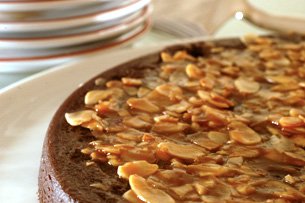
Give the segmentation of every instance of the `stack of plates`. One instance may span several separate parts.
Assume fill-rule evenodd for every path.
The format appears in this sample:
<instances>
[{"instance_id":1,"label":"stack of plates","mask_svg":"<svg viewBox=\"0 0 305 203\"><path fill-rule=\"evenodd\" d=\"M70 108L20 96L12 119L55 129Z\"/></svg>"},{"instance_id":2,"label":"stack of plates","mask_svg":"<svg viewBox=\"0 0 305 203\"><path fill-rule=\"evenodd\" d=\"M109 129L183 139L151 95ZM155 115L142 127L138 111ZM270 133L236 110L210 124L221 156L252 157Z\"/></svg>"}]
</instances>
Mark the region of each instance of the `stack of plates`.
<instances>
[{"instance_id":1,"label":"stack of plates","mask_svg":"<svg viewBox=\"0 0 305 203\"><path fill-rule=\"evenodd\" d=\"M150 25L149 17L151 12L150 0L39 0L0 0L0 72L20 72L35 71L71 60L95 52L124 45L139 37L149 29Z\"/></svg>"}]
</instances>

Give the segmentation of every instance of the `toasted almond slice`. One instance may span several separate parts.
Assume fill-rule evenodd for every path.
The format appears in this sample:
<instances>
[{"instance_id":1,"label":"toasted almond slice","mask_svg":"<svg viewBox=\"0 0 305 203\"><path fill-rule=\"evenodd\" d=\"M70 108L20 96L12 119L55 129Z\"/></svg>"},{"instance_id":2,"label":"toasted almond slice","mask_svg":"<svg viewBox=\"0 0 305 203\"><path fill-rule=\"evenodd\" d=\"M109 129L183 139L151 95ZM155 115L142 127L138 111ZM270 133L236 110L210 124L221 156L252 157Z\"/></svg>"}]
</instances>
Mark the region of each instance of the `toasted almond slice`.
<instances>
[{"instance_id":1,"label":"toasted almond slice","mask_svg":"<svg viewBox=\"0 0 305 203\"><path fill-rule=\"evenodd\" d=\"M181 100L183 96L183 92L181 88L175 85L169 84L162 84L164 85L157 86L155 90L160 94L169 98L171 99L169 100Z\"/></svg>"},{"instance_id":2,"label":"toasted almond slice","mask_svg":"<svg viewBox=\"0 0 305 203\"><path fill-rule=\"evenodd\" d=\"M204 155L205 155L205 150L190 144L185 145L183 144L178 144L171 142L162 142L158 144L158 149L171 155L175 157L187 160L195 160L195 159Z\"/></svg>"},{"instance_id":3,"label":"toasted almond slice","mask_svg":"<svg viewBox=\"0 0 305 203\"><path fill-rule=\"evenodd\" d=\"M296 153L290 152L284 152L285 155L289 157L287 161L290 164L300 166L305 166L305 158L304 154L302 155Z\"/></svg>"},{"instance_id":4,"label":"toasted almond slice","mask_svg":"<svg viewBox=\"0 0 305 203\"><path fill-rule=\"evenodd\" d=\"M223 145L221 144L225 144L229 139L229 136L227 134L215 131L210 131L207 136L208 136L209 139L217 143Z\"/></svg>"},{"instance_id":5,"label":"toasted almond slice","mask_svg":"<svg viewBox=\"0 0 305 203\"><path fill-rule=\"evenodd\" d=\"M234 81L235 88L236 87L240 93L248 93L246 94L256 93L260 88L260 87L259 83L250 80L245 78L239 78Z\"/></svg>"},{"instance_id":6,"label":"toasted almond slice","mask_svg":"<svg viewBox=\"0 0 305 203\"><path fill-rule=\"evenodd\" d=\"M151 113L155 113L160 111L160 109L159 107L155 105L147 99L145 98L131 98L127 100L127 104L132 108L134 108L143 111Z\"/></svg>"},{"instance_id":7,"label":"toasted almond slice","mask_svg":"<svg viewBox=\"0 0 305 203\"><path fill-rule=\"evenodd\" d=\"M131 175L129 178L129 183L131 188L135 193L139 199L145 202L154 203L166 202L167 203L175 203L175 200L169 195L163 191L159 189L156 189L148 185L147 181L143 178L137 175Z\"/></svg>"},{"instance_id":8,"label":"toasted almond slice","mask_svg":"<svg viewBox=\"0 0 305 203\"><path fill-rule=\"evenodd\" d=\"M175 60L173 58L169 53L165 52L161 52L161 58L163 62L172 62Z\"/></svg>"},{"instance_id":9,"label":"toasted almond slice","mask_svg":"<svg viewBox=\"0 0 305 203\"><path fill-rule=\"evenodd\" d=\"M92 105L98 103L98 101L107 99L108 98L111 96L112 92L111 90L94 90L87 92L87 94L85 96L85 104L88 105Z\"/></svg>"},{"instance_id":10,"label":"toasted almond slice","mask_svg":"<svg viewBox=\"0 0 305 203\"><path fill-rule=\"evenodd\" d=\"M191 173L192 174L198 174L198 175L203 177L208 176L231 176L231 175L233 171L230 169L228 167L216 164L209 163L205 163L205 164L192 165L188 165L187 168L187 172Z\"/></svg>"},{"instance_id":11,"label":"toasted almond slice","mask_svg":"<svg viewBox=\"0 0 305 203\"><path fill-rule=\"evenodd\" d=\"M127 200L128 202L133 203L145 203L144 201L140 200L134 192L135 191L129 190L123 194L123 198Z\"/></svg>"},{"instance_id":12,"label":"toasted almond slice","mask_svg":"<svg viewBox=\"0 0 305 203\"><path fill-rule=\"evenodd\" d=\"M146 161L134 161L132 162L128 162L121 166L119 166L117 172L119 176L128 180L128 178L132 175L138 175L142 177L146 177L153 174L154 173L158 170L158 165L154 164L151 164Z\"/></svg>"},{"instance_id":13,"label":"toasted almond slice","mask_svg":"<svg viewBox=\"0 0 305 203\"><path fill-rule=\"evenodd\" d=\"M154 117L154 120L157 124L157 122L167 122L178 123L178 121L179 119L166 114L165 115L157 116Z\"/></svg>"},{"instance_id":14,"label":"toasted almond slice","mask_svg":"<svg viewBox=\"0 0 305 203\"><path fill-rule=\"evenodd\" d=\"M101 131L106 130L109 128L107 127L100 122L96 120L93 119L87 122L82 123L81 125L82 127L90 129L92 131ZM98 120L100 120L99 118Z\"/></svg>"},{"instance_id":15,"label":"toasted almond slice","mask_svg":"<svg viewBox=\"0 0 305 203\"><path fill-rule=\"evenodd\" d=\"M294 202L294 200L303 200L305 197L305 195L303 194L299 191L292 187L287 184L283 183L279 181L273 180L271 180L256 188L257 193L260 194L267 195L276 196L280 198L286 199Z\"/></svg>"},{"instance_id":16,"label":"toasted almond slice","mask_svg":"<svg viewBox=\"0 0 305 203\"><path fill-rule=\"evenodd\" d=\"M260 155L260 151L257 149L251 149L241 146L233 146L229 151L230 158L231 157L238 157L253 158L258 157Z\"/></svg>"},{"instance_id":17,"label":"toasted almond slice","mask_svg":"<svg viewBox=\"0 0 305 203\"><path fill-rule=\"evenodd\" d=\"M128 129L128 130L121 132L117 133L117 136L124 139L135 141L140 141L142 139L143 133L143 132L135 130L136 129Z\"/></svg>"},{"instance_id":18,"label":"toasted almond slice","mask_svg":"<svg viewBox=\"0 0 305 203\"><path fill-rule=\"evenodd\" d=\"M100 114L104 114L114 111L114 109L112 109L111 103L108 101L105 101L101 102L97 103L99 104L94 105L94 107L95 111L96 111Z\"/></svg>"},{"instance_id":19,"label":"toasted almond slice","mask_svg":"<svg viewBox=\"0 0 305 203\"><path fill-rule=\"evenodd\" d=\"M221 71L226 74L234 77L238 76L239 72L240 72L240 68L236 66L226 66L228 67L224 67Z\"/></svg>"},{"instance_id":20,"label":"toasted almond slice","mask_svg":"<svg viewBox=\"0 0 305 203\"><path fill-rule=\"evenodd\" d=\"M303 120L297 117L283 117L279 120L279 124L283 127L291 128L303 126L304 124Z\"/></svg>"},{"instance_id":21,"label":"toasted almond slice","mask_svg":"<svg viewBox=\"0 0 305 203\"><path fill-rule=\"evenodd\" d=\"M210 99L210 95L208 91L198 90L200 91L197 91L198 96L204 101L206 101Z\"/></svg>"},{"instance_id":22,"label":"toasted almond slice","mask_svg":"<svg viewBox=\"0 0 305 203\"><path fill-rule=\"evenodd\" d=\"M96 148L94 149L96 149L103 152L103 153L108 154L112 154L119 155L121 152L121 148L112 146L102 145L98 145L94 147Z\"/></svg>"},{"instance_id":23,"label":"toasted almond slice","mask_svg":"<svg viewBox=\"0 0 305 203\"><path fill-rule=\"evenodd\" d=\"M117 88L121 88L123 85L121 81L117 80L111 80L107 82L106 83L106 87L109 88L113 88L113 87Z\"/></svg>"},{"instance_id":24,"label":"toasted almond slice","mask_svg":"<svg viewBox=\"0 0 305 203\"><path fill-rule=\"evenodd\" d=\"M151 124L150 123L143 120L138 116L133 116L135 117L128 117L123 120L123 123L126 125L130 127L137 128L146 128L151 126Z\"/></svg>"},{"instance_id":25,"label":"toasted almond slice","mask_svg":"<svg viewBox=\"0 0 305 203\"><path fill-rule=\"evenodd\" d=\"M290 140L297 145L303 147L305 147L305 135L300 134L296 134L291 136L290 135L289 140Z\"/></svg>"},{"instance_id":26,"label":"toasted almond slice","mask_svg":"<svg viewBox=\"0 0 305 203\"><path fill-rule=\"evenodd\" d=\"M123 84L126 85L134 86L138 86L142 85L142 80L137 78L124 77L121 79Z\"/></svg>"},{"instance_id":27,"label":"toasted almond slice","mask_svg":"<svg viewBox=\"0 0 305 203\"><path fill-rule=\"evenodd\" d=\"M271 88L271 91L276 92L287 92L299 89L299 85L296 83L283 83L285 84L280 84L276 85Z\"/></svg>"},{"instance_id":28,"label":"toasted almond slice","mask_svg":"<svg viewBox=\"0 0 305 203\"><path fill-rule=\"evenodd\" d=\"M65 113L65 118L68 123L73 126L77 126L83 124L83 123L91 121L93 118L97 116L96 112L91 110L82 110L84 111L79 111L71 113Z\"/></svg>"},{"instance_id":29,"label":"toasted almond slice","mask_svg":"<svg viewBox=\"0 0 305 203\"><path fill-rule=\"evenodd\" d=\"M160 133L178 133L184 131L188 126L188 124L182 123L166 122L158 122L154 124L152 128L152 131Z\"/></svg>"},{"instance_id":30,"label":"toasted almond slice","mask_svg":"<svg viewBox=\"0 0 305 203\"><path fill-rule=\"evenodd\" d=\"M213 108L205 105L203 106L202 107L202 108L206 115L207 119L212 120L210 121L222 122L220 123L224 124L228 123L228 121L230 117L230 115L228 111L224 111L214 108Z\"/></svg>"},{"instance_id":31,"label":"toasted almond slice","mask_svg":"<svg viewBox=\"0 0 305 203\"><path fill-rule=\"evenodd\" d=\"M268 82L273 83L279 83L284 84L287 83L285 84L289 83L287 84L291 83L295 83L295 79L293 77L289 76L277 75L279 76L267 76L266 78Z\"/></svg>"},{"instance_id":32,"label":"toasted almond slice","mask_svg":"<svg viewBox=\"0 0 305 203\"><path fill-rule=\"evenodd\" d=\"M264 157L270 160L280 163L291 164L293 165L300 166L304 165L305 162L301 160L296 159L293 157L291 157L286 154L282 153L277 150L273 149L266 149L264 155ZM291 155L293 156L294 155L290 154Z\"/></svg>"},{"instance_id":33,"label":"toasted almond slice","mask_svg":"<svg viewBox=\"0 0 305 203\"><path fill-rule=\"evenodd\" d=\"M176 60L183 60L196 61L196 58L189 54L185 51L184 50L182 51L178 51L174 54L173 58Z\"/></svg>"},{"instance_id":34,"label":"toasted almond slice","mask_svg":"<svg viewBox=\"0 0 305 203\"><path fill-rule=\"evenodd\" d=\"M191 184L185 184L185 185L173 187L170 188L180 199L184 197L185 197L185 195L193 190L193 188Z\"/></svg>"},{"instance_id":35,"label":"toasted almond slice","mask_svg":"<svg viewBox=\"0 0 305 203\"><path fill-rule=\"evenodd\" d=\"M136 96L138 91L138 88L133 86L124 86L123 89L129 96Z\"/></svg>"},{"instance_id":36,"label":"toasted almond slice","mask_svg":"<svg viewBox=\"0 0 305 203\"><path fill-rule=\"evenodd\" d=\"M106 81L106 79L101 77L100 77L96 79L95 80L94 82L96 86L101 86L105 85Z\"/></svg>"},{"instance_id":37,"label":"toasted almond slice","mask_svg":"<svg viewBox=\"0 0 305 203\"><path fill-rule=\"evenodd\" d=\"M145 87L140 87L138 90L137 95L139 98L143 97L148 94L151 90Z\"/></svg>"},{"instance_id":38,"label":"toasted almond slice","mask_svg":"<svg viewBox=\"0 0 305 203\"><path fill-rule=\"evenodd\" d=\"M184 112L189 108L192 106L187 102L184 100L182 100L182 101L176 104L166 107L166 109L173 112L180 113Z\"/></svg>"},{"instance_id":39,"label":"toasted almond slice","mask_svg":"<svg viewBox=\"0 0 305 203\"><path fill-rule=\"evenodd\" d=\"M234 129L229 131L230 137L233 140L243 144L249 145L253 144L257 144L261 142L261 138L259 134L258 134L253 130L246 125L240 122L236 122L236 121L229 124L229 128L230 128Z\"/></svg>"},{"instance_id":40,"label":"toasted almond slice","mask_svg":"<svg viewBox=\"0 0 305 203\"><path fill-rule=\"evenodd\" d=\"M193 143L205 148L206 149L212 151L210 150L214 150L220 147L222 145L220 144L219 144L208 139L209 138L200 137L196 137L198 138L193 138L191 139Z\"/></svg>"},{"instance_id":41,"label":"toasted almond slice","mask_svg":"<svg viewBox=\"0 0 305 203\"><path fill-rule=\"evenodd\" d=\"M304 111L300 109L295 108L292 108L291 110L290 108L289 115L293 117L303 116L304 115Z\"/></svg>"},{"instance_id":42,"label":"toasted almond slice","mask_svg":"<svg viewBox=\"0 0 305 203\"><path fill-rule=\"evenodd\" d=\"M236 157L232 157L228 158L227 163L229 165L233 165L231 164L241 166L243 162L243 157L242 156L238 156Z\"/></svg>"},{"instance_id":43,"label":"toasted almond slice","mask_svg":"<svg viewBox=\"0 0 305 203\"><path fill-rule=\"evenodd\" d=\"M256 190L254 189L256 188L250 185L245 185L241 184L243 185L238 185L236 188L236 189L240 194L245 195L249 195L253 194Z\"/></svg>"},{"instance_id":44,"label":"toasted almond slice","mask_svg":"<svg viewBox=\"0 0 305 203\"><path fill-rule=\"evenodd\" d=\"M197 65L193 64L188 64L186 67L186 73L188 76L188 77L196 79L199 79L203 77L204 75L204 73Z\"/></svg>"}]
</instances>

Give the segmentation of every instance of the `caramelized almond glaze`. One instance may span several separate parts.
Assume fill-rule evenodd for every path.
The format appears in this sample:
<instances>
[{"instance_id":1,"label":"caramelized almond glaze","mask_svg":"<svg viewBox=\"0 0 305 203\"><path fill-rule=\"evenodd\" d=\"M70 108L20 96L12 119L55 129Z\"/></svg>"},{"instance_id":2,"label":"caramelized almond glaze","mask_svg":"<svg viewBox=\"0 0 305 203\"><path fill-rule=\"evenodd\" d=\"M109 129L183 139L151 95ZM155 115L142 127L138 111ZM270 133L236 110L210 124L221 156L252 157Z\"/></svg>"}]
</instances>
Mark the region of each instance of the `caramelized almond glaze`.
<instances>
[{"instance_id":1,"label":"caramelized almond glaze","mask_svg":"<svg viewBox=\"0 0 305 203\"><path fill-rule=\"evenodd\" d=\"M116 80L106 80L99 78L96 82L96 89L88 92L85 97L83 110L75 112L68 112L65 116L69 124L90 129L95 140L81 151L91 157L85 168L96 162L109 164L116 168L120 177L129 181L130 189L123 196L127 201L134 202L166 203L179 202L305 202L305 64L305 42L296 43L288 40L266 37L248 36L243 38L244 49L227 48L210 43L207 55L192 55L184 50L177 51L173 54L166 52L160 53L162 61L157 69L146 69L141 77L126 77ZM93 183L91 187L101 188L103 183Z\"/></svg>"}]
</instances>

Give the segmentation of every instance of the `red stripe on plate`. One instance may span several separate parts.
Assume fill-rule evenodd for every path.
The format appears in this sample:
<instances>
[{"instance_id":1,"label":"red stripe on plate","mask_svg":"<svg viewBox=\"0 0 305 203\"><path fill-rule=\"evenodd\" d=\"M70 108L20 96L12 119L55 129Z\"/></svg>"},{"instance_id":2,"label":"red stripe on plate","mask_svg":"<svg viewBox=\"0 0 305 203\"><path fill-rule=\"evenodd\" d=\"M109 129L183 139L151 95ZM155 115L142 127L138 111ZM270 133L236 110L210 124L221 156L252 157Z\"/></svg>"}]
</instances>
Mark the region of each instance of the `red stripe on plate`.
<instances>
[{"instance_id":1,"label":"red stripe on plate","mask_svg":"<svg viewBox=\"0 0 305 203\"><path fill-rule=\"evenodd\" d=\"M92 48L82 50L74 52L67 53L63 54L58 54L47 56L28 57L16 58L0 58L0 62L9 62L28 61L42 60L55 59L59 59L68 57L72 57L96 52L97 51L108 49L132 40L143 34L147 31L148 31L151 24L151 20L150 19L146 21L145 25L142 30L141 30L137 33L121 41L119 41L107 44L102 44L99 46Z\"/></svg>"}]
</instances>

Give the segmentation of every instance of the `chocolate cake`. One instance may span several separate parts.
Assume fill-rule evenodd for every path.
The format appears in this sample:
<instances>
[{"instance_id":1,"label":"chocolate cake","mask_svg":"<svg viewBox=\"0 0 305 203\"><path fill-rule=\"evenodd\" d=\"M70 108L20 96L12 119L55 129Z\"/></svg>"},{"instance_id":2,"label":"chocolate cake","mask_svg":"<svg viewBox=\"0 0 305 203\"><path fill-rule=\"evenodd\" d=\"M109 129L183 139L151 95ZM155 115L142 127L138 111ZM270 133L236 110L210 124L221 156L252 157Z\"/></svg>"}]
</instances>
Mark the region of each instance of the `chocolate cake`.
<instances>
[{"instance_id":1,"label":"chocolate cake","mask_svg":"<svg viewBox=\"0 0 305 203\"><path fill-rule=\"evenodd\" d=\"M297 35L288 36L248 36L241 39L229 39L197 42L169 47L157 53L133 60L104 72L87 82L68 97L58 110L51 122L44 142L39 177L39 202L217 202L305 202L305 37Z\"/></svg>"}]
</instances>

